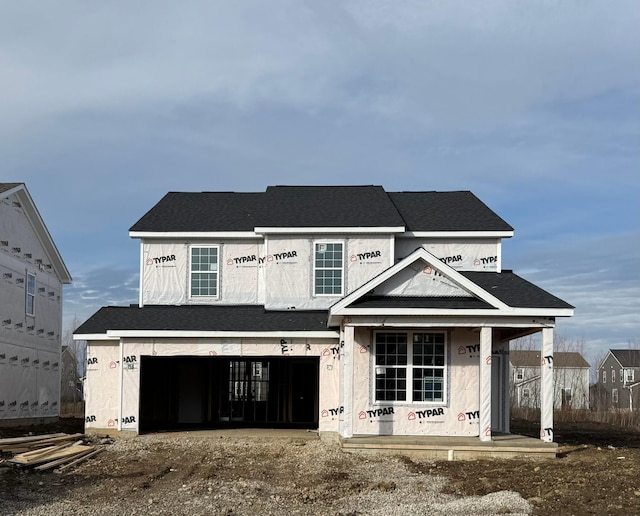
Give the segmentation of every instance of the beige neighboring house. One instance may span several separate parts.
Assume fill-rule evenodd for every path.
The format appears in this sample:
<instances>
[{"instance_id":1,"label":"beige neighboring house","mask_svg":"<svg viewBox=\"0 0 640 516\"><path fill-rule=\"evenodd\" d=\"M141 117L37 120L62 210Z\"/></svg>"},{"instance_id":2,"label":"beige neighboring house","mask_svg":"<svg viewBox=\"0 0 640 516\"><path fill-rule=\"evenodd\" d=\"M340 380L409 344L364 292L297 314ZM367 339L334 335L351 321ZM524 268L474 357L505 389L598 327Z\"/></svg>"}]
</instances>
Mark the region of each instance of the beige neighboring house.
<instances>
[{"instance_id":1,"label":"beige neighboring house","mask_svg":"<svg viewBox=\"0 0 640 516\"><path fill-rule=\"evenodd\" d=\"M60 413L61 337L63 285L71 283L71 277L24 183L0 183L0 425L18 425L57 419Z\"/></svg>"},{"instance_id":2,"label":"beige neighboring house","mask_svg":"<svg viewBox=\"0 0 640 516\"><path fill-rule=\"evenodd\" d=\"M555 352L553 356L554 376L553 386L554 396L554 408L559 409L589 409L589 363L577 352ZM511 386L511 407L530 408L540 408L541 368L543 361L540 351L532 350L515 350L509 352L509 359L511 370L510 380Z\"/></svg>"}]
</instances>

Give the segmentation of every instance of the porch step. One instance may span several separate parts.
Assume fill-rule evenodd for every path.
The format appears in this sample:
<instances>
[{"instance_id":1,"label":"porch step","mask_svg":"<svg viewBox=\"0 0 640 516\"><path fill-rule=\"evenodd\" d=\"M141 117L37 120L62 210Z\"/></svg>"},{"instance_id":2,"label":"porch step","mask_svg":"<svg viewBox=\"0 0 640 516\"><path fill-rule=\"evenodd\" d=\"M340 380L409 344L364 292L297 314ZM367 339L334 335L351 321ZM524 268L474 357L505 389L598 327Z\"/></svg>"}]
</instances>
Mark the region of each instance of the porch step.
<instances>
[{"instance_id":1,"label":"porch step","mask_svg":"<svg viewBox=\"0 0 640 516\"><path fill-rule=\"evenodd\" d=\"M512 434L502 434L493 437L493 441L480 441L478 437L442 437L438 436L430 437L402 436L355 436L351 438L340 438L340 445L346 452L364 452L406 455L439 460L468 460L486 458L526 458L547 459L556 457L557 449L557 443L546 443L540 440L529 437Z\"/></svg>"}]
</instances>

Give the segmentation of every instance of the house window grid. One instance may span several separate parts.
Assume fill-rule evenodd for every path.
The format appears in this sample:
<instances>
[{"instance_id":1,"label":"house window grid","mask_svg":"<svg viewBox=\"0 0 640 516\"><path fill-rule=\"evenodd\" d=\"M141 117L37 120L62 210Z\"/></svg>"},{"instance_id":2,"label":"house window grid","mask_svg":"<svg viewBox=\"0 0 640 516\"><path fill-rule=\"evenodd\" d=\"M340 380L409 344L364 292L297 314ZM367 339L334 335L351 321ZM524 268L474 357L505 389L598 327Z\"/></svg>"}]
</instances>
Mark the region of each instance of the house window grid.
<instances>
[{"instance_id":1,"label":"house window grid","mask_svg":"<svg viewBox=\"0 0 640 516\"><path fill-rule=\"evenodd\" d=\"M606 371L602 371L602 383L605 384L607 383L607 376Z\"/></svg>"},{"instance_id":2,"label":"house window grid","mask_svg":"<svg viewBox=\"0 0 640 516\"><path fill-rule=\"evenodd\" d=\"M315 296L340 296L343 294L344 274L344 242L330 241L332 242L314 242L314 285L313 290Z\"/></svg>"},{"instance_id":3,"label":"house window grid","mask_svg":"<svg viewBox=\"0 0 640 516\"><path fill-rule=\"evenodd\" d=\"M26 279L26 290L25 307L26 315L31 316L35 316L35 308L36 286L36 275L27 272Z\"/></svg>"},{"instance_id":4,"label":"house window grid","mask_svg":"<svg viewBox=\"0 0 640 516\"><path fill-rule=\"evenodd\" d=\"M625 377L627 382L633 382L634 380L634 369L626 369L625 372Z\"/></svg>"},{"instance_id":5,"label":"house window grid","mask_svg":"<svg viewBox=\"0 0 640 516\"><path fill-rule=\"evenodd\" d=\"M516 380L519 381L523 380L524 376L523 370L521 369L516 369Z\"/></svg>"},{"instance_id":6,"label":"house window grid","mask_svg":"<svg viewBox=\"0 0 640 516\"><path fill-rule=\"evenodd\" d=\"M619 389L615 388L613 389L612 390L612 403L618 403L619 401L618 390Z\"/></svg>"},{"instance_id":7,"label":"house window grid","mask_svg":"<svg viewBox=\"0 0 640 516\"><path fill-rule=\"evenodd\" d=\"M219 290L219 246L194 246L190 248L190 281L189 290L191 298L217 298Z\"/></svg>"},{"instance_id":8,"label":"house window grid","mask_svg":"<svg viewBox=\"0 0 640 516\"><path fill-rule=\"evenodd\" d=\"M611 383L615 383L616 381L616 373L615 369L612 369L611 372Z\"/></svg>"},{"instance_id":9,"label":"house window grid","mask_svg":"<svg viewBox=\"0 0 640 516\"><path fill-rule=\"evenodd\" d=\"M448 398L448 345L446 332L440 331L430 332L410 331L408 332L375 332L374 338L372 398L376 404L405 403L431 405L445 405Z\"/></svg>"}]
</instances>

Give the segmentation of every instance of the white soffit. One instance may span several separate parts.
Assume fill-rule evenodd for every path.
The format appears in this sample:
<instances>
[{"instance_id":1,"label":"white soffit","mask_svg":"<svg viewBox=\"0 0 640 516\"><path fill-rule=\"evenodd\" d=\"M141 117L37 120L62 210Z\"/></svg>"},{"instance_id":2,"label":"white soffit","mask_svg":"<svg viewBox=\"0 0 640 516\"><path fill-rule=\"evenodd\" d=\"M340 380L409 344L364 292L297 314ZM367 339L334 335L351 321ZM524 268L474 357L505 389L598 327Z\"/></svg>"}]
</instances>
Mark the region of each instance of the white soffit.
<instances>
[{"instance_id":1,"label":"white soffit","mask_svg":"<svg viewBox=\"0 0 640 516\"><path fill-rule=\"evenodd\" d=\"M181 330L108 330L105 338L177 338L181 337L186 338L264 338L339 338L339 332L330 330L324 331L267 331L263 332L257 331L246 332L238 331L203 331Z\"/></svg>"},{"instance_id":2,"label":"white soffit","mask_svg":"<svg viewBox=\"0 0 640 516\"><path fill-rule=\"evenodd\" d=\"M397 236L400 238L510 238L514 236L514 231L408 231Z\"/></svg>"},{"instance_id":3,"label":"white soffit","mask_svg":"<svg viewBox=\"0 0 640 516\"><path fill-rule=\"evenodd\" d=\"M204 239L228 238L232 239L236 238L241 239L255 239L261 237L256 232L250 231L224 232L160 232L130 231L129 234L130 238L153 239L183 238Z\"/></svg>"}]
</instances>

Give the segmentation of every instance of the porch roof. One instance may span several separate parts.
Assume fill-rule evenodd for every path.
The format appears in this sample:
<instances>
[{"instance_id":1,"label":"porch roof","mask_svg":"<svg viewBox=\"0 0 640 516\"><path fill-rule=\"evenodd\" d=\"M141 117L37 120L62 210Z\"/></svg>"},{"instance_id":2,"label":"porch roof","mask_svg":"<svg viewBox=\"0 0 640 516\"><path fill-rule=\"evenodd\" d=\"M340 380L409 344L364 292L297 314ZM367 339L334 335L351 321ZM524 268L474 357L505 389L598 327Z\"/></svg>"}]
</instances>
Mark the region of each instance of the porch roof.
<instances>
[{"instance_id":1,"label":"porch roof","mask_svg":"<svg viewBox=\"0 0 640 516\"><path fill-rule=\"evenodd\" d=\"M327 333L327 311L268 311L261 305L237 305L233 306L207 305L150 305L142 307L132 305L127 307L117 306L103 307L78 328L74 333L77 339L87 335L105 335L109 332L165 332L169 331L190 332L306 332Z\"/></svg>"}]
</instances>

